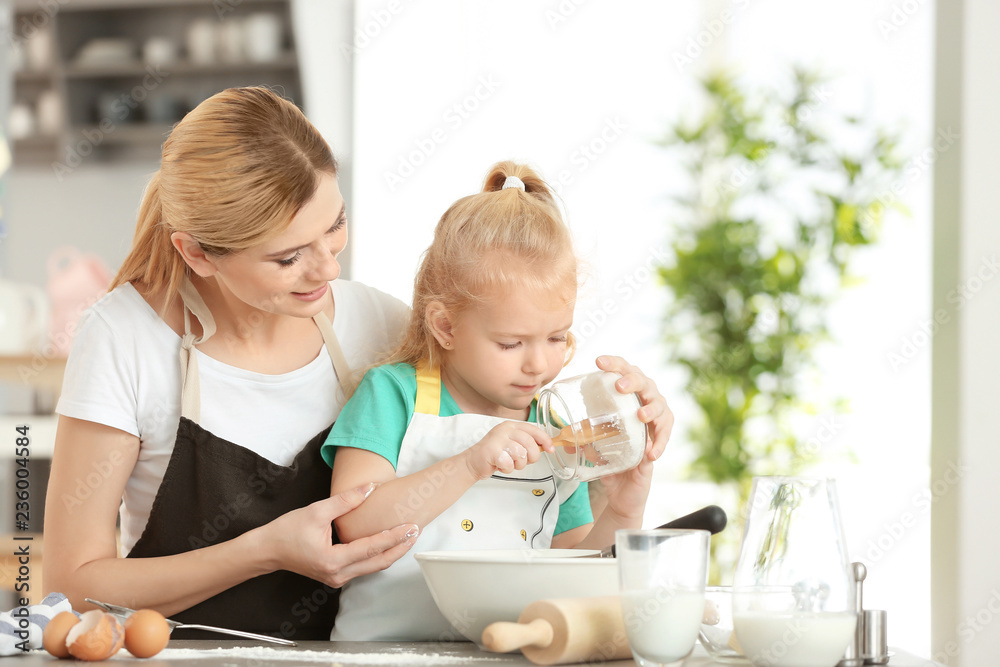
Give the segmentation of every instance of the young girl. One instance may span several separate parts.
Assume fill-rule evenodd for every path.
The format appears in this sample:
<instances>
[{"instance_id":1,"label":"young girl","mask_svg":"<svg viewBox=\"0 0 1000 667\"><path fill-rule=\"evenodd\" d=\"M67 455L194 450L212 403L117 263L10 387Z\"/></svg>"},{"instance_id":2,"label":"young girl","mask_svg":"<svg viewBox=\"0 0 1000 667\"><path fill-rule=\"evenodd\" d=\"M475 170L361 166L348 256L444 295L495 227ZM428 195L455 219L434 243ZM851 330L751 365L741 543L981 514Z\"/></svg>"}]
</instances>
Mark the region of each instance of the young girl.
<instances>
[{"instance_id":1,"label":"young girl","mask_svg":"<svg viewBox=\"0 0 1000 667\"><path fill-rule=\"evenodd\" d=\"M548 186L528 167L504 161L491 169L481 193L458 200L442 217L416 277L411 317L402 343L384 364L368 371L336 422L321 452L333 469L333 494L371 480L381 483L363 505L335 520L338 533L344 541L404 522L419 524L422 534L413 550L603 547L613 543L615 529L639 528L651 477L651 455L637 468L607 479L608 507L593 521L586 487L558 482L540 450L553 451L551 438L535 424L535 394L558 375L573 350L571 328L578 278L571 238ZM445 619L434 604L415 559L407 555L385 571L351 582L343 591L332 640L438 640L451 637L451 627L462 619Z\"/></svg>"}]
</instances>

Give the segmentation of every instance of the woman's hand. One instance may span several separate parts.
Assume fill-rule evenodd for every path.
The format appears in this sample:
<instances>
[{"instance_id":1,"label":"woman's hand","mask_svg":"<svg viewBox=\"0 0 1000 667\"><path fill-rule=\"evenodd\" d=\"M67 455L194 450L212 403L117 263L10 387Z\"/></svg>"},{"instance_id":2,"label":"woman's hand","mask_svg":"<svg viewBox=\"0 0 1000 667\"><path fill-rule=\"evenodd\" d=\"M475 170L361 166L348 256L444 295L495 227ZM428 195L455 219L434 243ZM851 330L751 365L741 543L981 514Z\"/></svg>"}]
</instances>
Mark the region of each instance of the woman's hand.
<instances>
[{"instance_id":1,"label":"woman's hand","mask_svg":"<svg viewBox=\"0 0 1000 667\"><path fill-rule=\"evenodd\" d=\"M345 544L333 544L333 520L359 506L375 488L376 484L369 484L339 494L285 514L260 529L264 531L264 539L273 550L273 568L289 570L337 588L356 577L385 569L406 553L415 542L419 532L417 524L403 524L368 537L360 538Z\"/></svg>"},{"instance_id":2,"label":"woman's hand","mask_svg":"<svg viewBox=\"0 0 1000 667\"><path fill-rule=\"evenodd\" d=\"M520 470L539 459L541 449L553 450L551 439L537 426L524 422L504 421L494 427L475 445L466 450L465 457L470 472L475 480L488 479L494 472L509 473Z\"/></svg>"},{"instance_id":3,"label":"woman's hand","mask_svg":"<svg viewBox=\"0 0 1000 667\"><path fill-rule=\"evenodd\" d=\"M620 373L622 377L616 381L615 386L620 393L636 393L642 405L638 412L638 419L649 427L652 446L647 446L646 457L649 461L655 461L663 454L674 423L674 417L665 399L659 392L654 382L643 374L641 370L617 356L599 356L596 365L602 370Z\"/></svg>"}]
</instances>

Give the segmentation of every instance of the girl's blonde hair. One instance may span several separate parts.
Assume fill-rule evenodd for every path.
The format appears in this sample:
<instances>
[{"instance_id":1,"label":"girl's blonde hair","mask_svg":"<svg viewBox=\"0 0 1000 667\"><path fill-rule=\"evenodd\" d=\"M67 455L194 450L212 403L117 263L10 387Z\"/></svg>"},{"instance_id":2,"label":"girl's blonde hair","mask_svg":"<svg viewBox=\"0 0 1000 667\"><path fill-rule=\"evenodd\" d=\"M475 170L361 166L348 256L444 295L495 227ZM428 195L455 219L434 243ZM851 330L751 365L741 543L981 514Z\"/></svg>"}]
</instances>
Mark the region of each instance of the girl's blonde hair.
<instances>
[{"instance_id":1,"label":"girl's blonde hair","mask_svg":"<svg viewBox=\"0 0 1000 667\"><path fill-rule=\"evenodd\" d=\"M175 126L163 146L161 168L154 174L143 195L132 249L112 282L110 290L127 282L140 284L152 293L166 293L165 307L170 304L188 267L171 243L170 234L176 231L188 232L206 252L219 256L243 250L269 240L284 230L301 207L312 198L318 186L321 173L337 175L337 163L327 142L294 104L264 87L228 88L201 103Z\"/></svg>"},{"instance_id":2,"label":"girl's blonde hair","mask_svg":"<svg viewBox=\"0 0 1000 667\"><path fill-rule=\"evenodd\" d=\"M486 177L481 192L458 200L444 214L436 227L433 242L424 254L415 280L411 315L403 340L385 363L405 362L414 365L426 361L433 366L439 363L441 348L432 334L427 318L427 305L438 300L452 315L459 315L467 309L494 299L500 299L514 290L525 290L531 294L552 295L569 303L575 301L577 285L577 262L570 233L560 213L552 191L536 172L526 165L505 161L493 166ZM511 175L524 183L524 191L517 187L502 188ZM574 343L570 336L568 346L571 355Z\"/></svg>"}]
</instances>

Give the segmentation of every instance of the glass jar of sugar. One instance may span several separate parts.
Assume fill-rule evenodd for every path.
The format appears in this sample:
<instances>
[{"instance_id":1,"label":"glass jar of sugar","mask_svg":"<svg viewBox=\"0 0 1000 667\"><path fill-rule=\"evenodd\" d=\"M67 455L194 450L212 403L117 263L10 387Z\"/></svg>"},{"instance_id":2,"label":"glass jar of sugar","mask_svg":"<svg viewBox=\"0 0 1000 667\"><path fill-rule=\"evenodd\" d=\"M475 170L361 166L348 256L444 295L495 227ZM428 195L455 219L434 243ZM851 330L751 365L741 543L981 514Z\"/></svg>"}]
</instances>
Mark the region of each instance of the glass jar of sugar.
<instances>
[{"instance_id":1,"label":"glass jar of sugar","mask_svg":"<svg viewBox=\"0 0 1000 667\"><path fill-rule=\"evenodd\" d=\"M555 454L547 454L556 475L562 478L585 481L628 470L639 464L644 454L647 438L646 426L638 419L637 412L641 406L636 394L621 394L614 386L620 376L615 373L599 371L555 382L540 392L536 417L537 424L553 438Z\"/></svg>"}]
</instances>

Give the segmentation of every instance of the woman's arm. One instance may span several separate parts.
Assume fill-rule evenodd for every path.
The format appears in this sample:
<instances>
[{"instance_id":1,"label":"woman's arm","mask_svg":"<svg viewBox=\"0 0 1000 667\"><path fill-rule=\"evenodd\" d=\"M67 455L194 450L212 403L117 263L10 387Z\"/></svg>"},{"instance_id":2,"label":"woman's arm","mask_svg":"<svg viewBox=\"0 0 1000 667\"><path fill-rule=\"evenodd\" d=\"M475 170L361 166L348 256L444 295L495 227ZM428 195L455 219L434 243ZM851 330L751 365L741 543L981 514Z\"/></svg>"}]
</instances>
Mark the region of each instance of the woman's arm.
<instances>
[{"instance_id":1,"label":"woman's arm","mask_svg":"<svg viewBox=\"0 0 1000 667\"><path fill-rule=\"evenodd\" d=\"M115 523L122 495L139 453L139 438L112 427L60 416L46 502L44 535L46 548L45 590L65 593L76 610L85 608L84 596L139 608L154 608L167 615L174 614L250 578L280 569L290 570L338 587L352 577L386 568L411 546L415 539L414 526L406 525L345 545L332 545L331 521L361 504L371 488L357 489L292 512L228 542L171 556L127 559L117 557ZM102 480L97 484L88 484L96 471Z\"/></svg>"}]
</instances>

